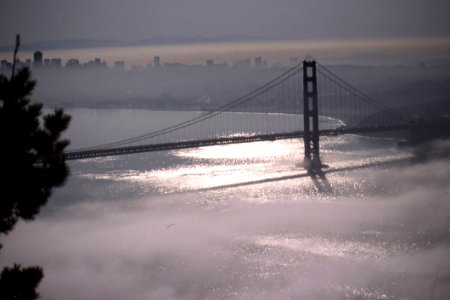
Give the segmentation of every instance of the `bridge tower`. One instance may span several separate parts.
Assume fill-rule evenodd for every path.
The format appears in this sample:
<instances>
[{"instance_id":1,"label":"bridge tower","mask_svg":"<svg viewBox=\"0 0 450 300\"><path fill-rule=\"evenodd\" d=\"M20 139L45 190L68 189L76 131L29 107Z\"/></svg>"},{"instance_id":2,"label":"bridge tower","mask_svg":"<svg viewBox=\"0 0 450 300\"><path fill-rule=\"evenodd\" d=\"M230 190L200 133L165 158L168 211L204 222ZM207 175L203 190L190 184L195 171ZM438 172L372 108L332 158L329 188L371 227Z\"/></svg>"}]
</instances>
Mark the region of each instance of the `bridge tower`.
<instances>
[{"instance_id":1,"label":"bridge tower","mask_svg":"<svg viewBox=\"0 0 450 300\"><path fill-rule=\"evenodd\" d=\"M303 107L304 129L304 152L305 150L304 164L307 169L314 169L322 167L319 155L319 126L318 103L317 80L316 65L316 61L305 61L303 63Z\"/></svg>"}]
</instances>

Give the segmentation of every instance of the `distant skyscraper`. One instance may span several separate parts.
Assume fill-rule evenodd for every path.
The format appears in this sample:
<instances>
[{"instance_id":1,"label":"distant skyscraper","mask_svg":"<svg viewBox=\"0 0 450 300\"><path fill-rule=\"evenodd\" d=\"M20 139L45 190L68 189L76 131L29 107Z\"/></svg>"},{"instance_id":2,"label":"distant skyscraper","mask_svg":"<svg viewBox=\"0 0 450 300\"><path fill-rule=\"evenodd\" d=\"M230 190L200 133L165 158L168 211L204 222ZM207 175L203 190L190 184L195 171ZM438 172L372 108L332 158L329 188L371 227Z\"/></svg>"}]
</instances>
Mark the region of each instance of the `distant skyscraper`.
<instances>
[{"instance_id":1,"label":"distant skyscraper","mask_svg":"<svg viewBox=\"0 0 450 300\"><path fill-rule=\"evenodd\" d=\"M58 68L62 67L62 60L59 58L51 58L50 61L50 65L53 67Z\"/></svg>"},{"instance_id":2,"label":"distant skyscraper","mask_svg":"<svg viewBox=\"0 0 450 300\"><path fill-rule=\"evenodd\" d=\"M256 58L255 58L254 62L256 67L261 67L262 65L262 57L258 57Z\"/></svg>"},{"instance_id":3,"label":"distant skyscraper","mask_svg":"<svg viewBox=\"0 0 450 300\"><path fill-rule=\"evenodd\" d=\"M153 61L154 67L161 67L160 57L158 56L154 56Z\"/></svg>"},{"instance_id":4,"label":"distant skyscraper","mask_svg":"<svg viewBox=\"0 0 450 300\"><path fill-rule=\"evenodd\" d=\"M75 58L72 58L68 60L65 66L70 68L74 68L79 67L81 66L79 60Z\"/></svg>"},{"instance_id":5,"label":"distant skyscraper","mask_svg":"<svg viewBox=\"0 0 450 300\"><path fill-rule=\"evenodd\" d=\"M34 58L33 61L33 67L38 67L42 66L43 60L43 53L40 51L36 51L35 53L34 51L33 58Z\"/></svg>"}]
</instances>

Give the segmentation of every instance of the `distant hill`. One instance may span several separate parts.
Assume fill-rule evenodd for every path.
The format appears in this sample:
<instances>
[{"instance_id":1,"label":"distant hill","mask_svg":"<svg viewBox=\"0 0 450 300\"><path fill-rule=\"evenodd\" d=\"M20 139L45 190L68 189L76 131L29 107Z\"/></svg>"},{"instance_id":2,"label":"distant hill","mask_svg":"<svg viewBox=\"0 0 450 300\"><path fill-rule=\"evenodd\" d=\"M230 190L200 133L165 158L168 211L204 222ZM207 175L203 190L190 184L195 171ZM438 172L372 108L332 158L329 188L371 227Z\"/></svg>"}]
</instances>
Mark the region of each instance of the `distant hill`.
<instances>
[{"instance_id":1,"label":"distant hill","mask_svg":"<svg viewBox=\"0 0 450 300\"><path fill-rule=\"evenodd\" d=\"M28 50L32 51L37 49L42 50L67 49L88 48L111 47L139 46L152 45L165 45L188 44L209 43L232 42L255 41L262 40L261 38L248 36L224 35L226 36L212 37L205 37L201 36L191 37L158 37L136 41L128 42L121 41L110 39L78 39L56 40L43 41L27 43L25 41L21 46L21 50ZM13 51L13 45L9 46L4 46L0 47L0 52L6 52Z\"/></svg>"},{"instance_id":2,"label":"distant hill","mask_svg":"<svg viewBox=\"0 0 450 300\"><path fill-rule=\"evenodd\" d=\"M114 40L102 40L80 39L69 39L67 40L55 40L43 41L27 43L25 42L21 44L21 50L41 50L64 49L84 48L107 47L112 47L125 46L128 44ZM0 51L4 52L13 50L13 46L3 46L5 47L0 47Z\"/></svg>"}]
</instances>

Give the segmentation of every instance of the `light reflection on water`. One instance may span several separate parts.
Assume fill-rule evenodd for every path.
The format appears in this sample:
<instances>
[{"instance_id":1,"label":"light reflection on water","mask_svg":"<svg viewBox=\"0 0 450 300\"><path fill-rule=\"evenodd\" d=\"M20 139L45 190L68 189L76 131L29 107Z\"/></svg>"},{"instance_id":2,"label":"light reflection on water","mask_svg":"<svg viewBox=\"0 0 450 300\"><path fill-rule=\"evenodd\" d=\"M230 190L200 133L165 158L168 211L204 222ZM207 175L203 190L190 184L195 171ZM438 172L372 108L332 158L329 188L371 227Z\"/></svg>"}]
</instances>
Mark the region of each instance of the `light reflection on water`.
<instances>
[{"instance_id":1,"label":"light reflection on water","mask_svg":"<svg viewBox=\"0 0 450 300\"><path fill-rule=\"evenodd\" d=\"M348 258L364 261L385 258L391 253L399 252L397 248L389 249L384 245L374 245L364 242L334 238L316 237L306 237L282 236L264 236L257 238L255 242L257 245L266 246L270 248L283 248L293 252L302 253L306 256L314 255L318 256L344 258L350 259Z\"/></svg>"},{"instance_id":2,"label":"light reflection on water","mask_svg":"<svg viewBox=\"0 0 450 300\"><path fill-rule=\"evenodd\" d=\"M214 194L223 193L217 188L240 188L244 194L255 189L252 185L258 185L256 189L282 192L287 189L290 194L295 190L298 195L309 195L317 192L302 165L303 146L300 140L287 140L286 141L264 142L230 145L226 145L180 150L170 152L171 159L157 159L157 165L153 167L154 157L160 154L142 154L122 157L100 158L81 162L89 166L89 161L99 163L104 169L99 172L95 168L93 173L86 171L79 174L80 178L103 180L139 187L142 192L139 196L147 196L149 191L146 187L155 187L158 193L164 194L178 192L185 192L210 189L210 193ZM361 138L354 136L326 138L322 141L323 159L331 167L324 169L334 192L330 195L320 195L319 199L328 201L330 197L343 194L359 196L363 193L363 188L367 188L365 180L354 181L352 177L342 176L336 173L357 168L363 169L368 166L375 166L382 163L402 159L408 159L409 154L400 152L389 146L383 150L383 156L376 155L376 150L368 150L355 156L355 149L345 148L339 151L339 146L346 147L353 142L359 142ZM258 197L259 201L273 201L266 198ZM137 163L126 163L136 158ZM248 201L255 201L254 197L248 197ZM294 180L302 183L292 185ZM305 197L308 201L311 197Z\"/></svg>"},{"instance_id":3,"label":"light reflection on water","mask_svg":"<svg viewBox=\"0 0 450 300\"><path fill-rule=\"evenodd\" d=\"M210 147L182 150L176 152L175 155L182 157L190 157L204 159L232 159L238 161L242 161L250 159L261 161L263 159L272 161L274 157L286 156L292 154L292 149L293 143L289 141L276 142L278 143L270 142L259 142Z\"/></svg>"}]
</instances>

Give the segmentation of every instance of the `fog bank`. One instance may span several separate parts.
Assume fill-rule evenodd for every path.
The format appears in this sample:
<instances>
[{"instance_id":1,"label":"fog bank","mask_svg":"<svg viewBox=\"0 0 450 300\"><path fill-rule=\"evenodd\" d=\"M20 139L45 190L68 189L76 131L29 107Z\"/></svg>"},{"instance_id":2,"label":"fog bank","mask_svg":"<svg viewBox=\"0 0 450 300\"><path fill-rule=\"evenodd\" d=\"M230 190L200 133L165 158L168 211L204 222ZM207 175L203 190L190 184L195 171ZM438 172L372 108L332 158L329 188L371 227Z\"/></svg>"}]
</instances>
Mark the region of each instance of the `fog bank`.
<instances>
[{"instance_id":1,"label":"fog bank","mask_svg":"<svg viewBox=\"0 0 450 300\"><path fill-rule=\"evenodd\" d=\"M159 196L145 196L108 202L100 201L86 201L64 206L55 213L42 215L33 223L21 223L4 241L3 264L18 262L27 265L39 264L44 267L45 277L40 289L43 299L317 299L446 299L450 291L448 254L450 250L450 192L450 161L438 161L423 164L396 166L389 168L372 167L346 171L330 172L327 176L334 193L322 194L315 189L308 177L237 187Z\"/></svg>"}]
</instances>

